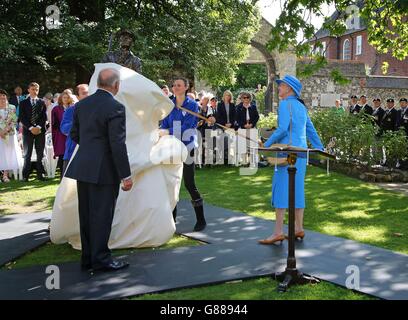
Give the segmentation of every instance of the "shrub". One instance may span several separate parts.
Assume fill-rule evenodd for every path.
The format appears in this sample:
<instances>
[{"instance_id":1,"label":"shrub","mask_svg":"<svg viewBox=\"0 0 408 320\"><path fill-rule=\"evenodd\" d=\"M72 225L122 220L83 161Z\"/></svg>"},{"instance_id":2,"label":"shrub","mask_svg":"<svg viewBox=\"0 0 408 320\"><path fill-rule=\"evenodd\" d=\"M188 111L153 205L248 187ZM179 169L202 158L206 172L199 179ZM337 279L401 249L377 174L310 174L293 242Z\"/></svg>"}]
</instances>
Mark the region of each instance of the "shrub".
<instances>
[{"instance_id":1,"label":"shrub","mask_svg":"<svg viewBox=\"0 0 408 320\"><path fill-rule=\"evenodd\" d=\"M260 114L260 118L257 124L257 126L260 130L262 128L266 129L270 129L276 127L277 127L277 114L270 112L268 115Z\"/></svg>"},{"instance_id":2,"label":"shrub","mask_svg":"<svg viewBox=\"0 0 408 320\"><path fill-rule=\"evenodd\" d=\"M334 141L334 146L330 151L336 155L338 161L345 163L358 163L368 168L377 163L382 159L383 155L382 147L385 147L388 163L391 166L395 165L398 159L402 159L407 157L408 150L408 142L403 132L388 132L380 136L378 128L369 117L362 115L351 115L346 112L340 112L335 109L330 109L326 110L313 112L311 116L314 125L321 138L324 145L327 146L330 142Z\"/></svg>"}]
</instances>

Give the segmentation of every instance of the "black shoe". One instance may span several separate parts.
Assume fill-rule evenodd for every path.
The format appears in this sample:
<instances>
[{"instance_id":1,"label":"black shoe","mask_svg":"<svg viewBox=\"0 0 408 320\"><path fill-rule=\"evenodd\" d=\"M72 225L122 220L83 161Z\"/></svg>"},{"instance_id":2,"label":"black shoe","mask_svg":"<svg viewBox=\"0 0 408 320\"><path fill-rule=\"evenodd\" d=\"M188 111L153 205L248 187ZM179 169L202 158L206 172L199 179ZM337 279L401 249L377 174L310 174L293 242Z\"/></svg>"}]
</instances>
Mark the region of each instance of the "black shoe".
<instances>
[{"instance_id":1,"label":"black shoe","mask_svg":"<svg viewBox=\"0 0 408 320\"><path fill-rule=\"evenodd\" d=\"M115 271L123 269L129 266L129 263L121 261L115 260L114 260L107 265L99 268L95 268L92 270L96 271L107 272L111 271Z\"/></svg>"},{"instance_id":2,"label":"black shoe","mask_svg":"<svg viewBox=\"0 0 408 320\"><path fill-rule=\"evenodd\" d=\"M47 179L42 176L38 176L37 179L40 181L47 181Z\"/></svg>"},{"instance_id":3,"label":"black shoe","mask_svg":"<svg viewBox=\"0 0 408 320\"><path fill-rule=\"evenodd\" d=\"M25 177L25 179L24 177L22 181L25 182L29 182L29 178L27 177Z\"/></svg>"},{"instance_id":4,"label":"black shoe","mask_svg":"<svg viewBox=\"0 0 408 320\"><path fill-rule=\"evenodd\" d=\"M92 271L92 265L90 264L81 264L81 270L84 271Z\"/></svg>"},{"instance_id":5,"label":"black shoe","mask_svg":"<svg viewBox=\"0 0 408 320\"><path fill-rule=\"evenodd\" d=\"M203 222L197 222L195 225L193 230L196 232L198 232L204 230L206 226L206 222L205 221Z\"/></svg>"}]
</instances>

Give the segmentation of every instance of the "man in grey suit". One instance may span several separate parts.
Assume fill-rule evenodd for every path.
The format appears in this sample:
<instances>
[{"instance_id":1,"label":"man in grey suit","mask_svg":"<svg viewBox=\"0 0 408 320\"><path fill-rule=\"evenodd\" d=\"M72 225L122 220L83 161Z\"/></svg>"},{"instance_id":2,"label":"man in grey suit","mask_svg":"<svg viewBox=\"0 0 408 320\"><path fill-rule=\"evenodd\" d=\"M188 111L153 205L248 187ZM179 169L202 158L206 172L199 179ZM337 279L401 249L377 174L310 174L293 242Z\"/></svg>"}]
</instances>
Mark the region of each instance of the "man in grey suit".
<instances>
[{"instance_id":1,"label":"man in grey suit","mask_svg":"<svg viewBox=\"0 0 408 320\"><path fill-rule=\"evenodd\" d=\"M77 180L79 207L80 229L82 249L81 265L83 269L90 270L113 271L127 267L128 263L112 259L108 245L119 187L122 181L122 190L127 191L132 188L131 174L125 141L126 135L126 126L125 107L113 98L119 90L120 76L115 69L104 69L99 74L97 83L98 89L94 94L78 102L74 111L73 124L70 134L71 138L80 146L78 150L67 169L65 176Z\"/></svg>"}]
</instances>

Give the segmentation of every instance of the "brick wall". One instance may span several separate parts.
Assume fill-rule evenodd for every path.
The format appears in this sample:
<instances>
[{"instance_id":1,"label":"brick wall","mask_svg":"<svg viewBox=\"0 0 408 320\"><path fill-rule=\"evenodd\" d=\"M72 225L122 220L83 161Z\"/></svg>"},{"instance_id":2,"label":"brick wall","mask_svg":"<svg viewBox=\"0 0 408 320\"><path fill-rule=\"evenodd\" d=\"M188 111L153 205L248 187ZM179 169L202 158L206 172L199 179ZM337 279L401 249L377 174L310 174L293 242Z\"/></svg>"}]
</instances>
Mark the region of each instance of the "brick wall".
<instances>
[{"instance_id":1,"label":"brick wall","mask_svg":"<svg viewBox=\"0 0 408 320\"><path fill-rule=\"evenodd\" d=\"M336 38L334 37L325 37L318 40L321 42L326 42L327 47L326 56L329 59L343 59L343 45L347 38L351 44L351 60L355 61L362 62L370 68L372 75L383 75L381 67L384 61L389 62L388 76L408 76L408 59L401 61L393 57L390 53L386 54L381 54L377 53L376 49L368 43L368 36L366 30L356 32ZM356 55L356 37L362 35L362 55Z\"/></svg>"}]
</instances>

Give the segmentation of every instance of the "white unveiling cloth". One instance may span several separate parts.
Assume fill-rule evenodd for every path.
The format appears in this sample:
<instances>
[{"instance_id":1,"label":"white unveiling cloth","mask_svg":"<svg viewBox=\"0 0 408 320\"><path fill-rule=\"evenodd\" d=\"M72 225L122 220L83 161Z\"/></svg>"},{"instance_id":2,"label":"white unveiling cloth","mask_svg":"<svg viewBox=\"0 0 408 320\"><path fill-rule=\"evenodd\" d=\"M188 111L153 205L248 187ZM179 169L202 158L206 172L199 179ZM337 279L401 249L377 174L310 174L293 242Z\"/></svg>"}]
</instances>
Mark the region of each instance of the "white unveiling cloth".
<instances>
[{"instance_id":1,"label":"white unveiling cloth","mask_svg":"<svg viewBox=\"0 0 408 320\"><path fill-rule=\"evenodd\" d=\"M89 90L91 95L97 90L96 81L100 70L107 68L114 68L120 71L121 79L120 92L114 97L126 107L126 142L133 181L134 185L131 191L125 192L120 190L113 221L109 244L110 249L137 247L153 247L162 245L172 238L175 228L172 212L178 200L182 176L183 162L187 156L187 149L181 141L172 136L166 136L159 139L158 132L158 122L170 113L174 106L170 99L164 95L159 87L153 82L132 70L113 63L95 64L95 71L91 79ZM64 177L57 191L52 214L50 236L53 243L59 244L69 242L75 249L80 249L79 219L76 180Z\"/></svg>"}]
</instances>

